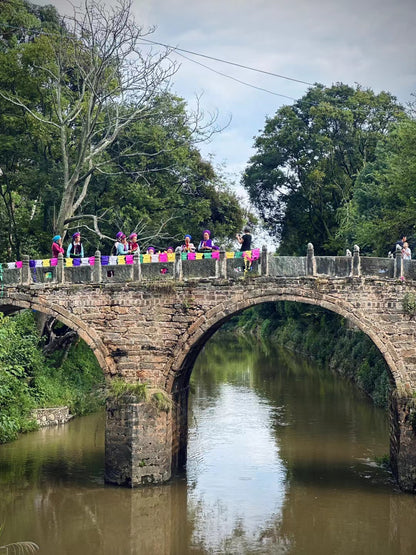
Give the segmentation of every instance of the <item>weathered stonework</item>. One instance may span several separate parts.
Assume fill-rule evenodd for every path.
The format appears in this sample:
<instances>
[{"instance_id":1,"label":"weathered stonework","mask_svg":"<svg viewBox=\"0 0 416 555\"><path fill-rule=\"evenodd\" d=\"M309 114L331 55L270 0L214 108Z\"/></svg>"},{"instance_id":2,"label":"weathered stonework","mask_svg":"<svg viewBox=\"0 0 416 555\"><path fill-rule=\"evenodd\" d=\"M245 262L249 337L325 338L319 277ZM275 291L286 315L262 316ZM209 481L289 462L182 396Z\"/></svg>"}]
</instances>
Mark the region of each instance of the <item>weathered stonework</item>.
<instances>
[{"instance_id":1,"label":"weathered stonework","mask_svg":"<svg viewBox=\"0 0 416 555\"><path fill-rule=\"evenodd\" d=\"M108 481L131 486L165 481L186 459L188 386L193 365L203 345L224 322L238 312L264 302L291 301L317 305L339 314L366 333L376 345L387 362L395 388L395 395L391 410L392 420L391 450L393 464L402 488L413 492L416 482L416 436L410 423L403 415L410 406L409 401L416 390L416 321L404 312L402 304L405 293L416 293L416 282L410 279L400 280L403 264L398 270L392 259L359 259L359 251L354 250L354 257L314 257L310 248L306 258L283 257L271 258L266 262L261 260L257 270L263 269L263 275L227 277L230 273L224 256L218 263L211 260L216 276L185 280L173 279L146 281L140 270L141 281L73 283L54 283L5 284L0 302L0 310L8 312L25 307L51 315L78 332L91 348L108 379L117 376L128 382L145 382L166 392L172 400L172 409L167 413L157 412L155 408L142 403L108 407L106 439L106 477ZM179 268L181 261L177 258L173 276L190 275L191 269ZM365 269L371 275L359 275Z\"/></svg>"},{"instance_id":2,"label":"weathered stonework","mask_svg":"<svg viewBox=\"0 0 416 555\"><path fill-rule=\"evenodd\" d=\"M57 425L66 423L74 417L69 412L69 408L65 406L62 407L55 407L39 409L32 411L32 416L36 421L39 427L44 427Z\"/></svg>"}]
</instances>

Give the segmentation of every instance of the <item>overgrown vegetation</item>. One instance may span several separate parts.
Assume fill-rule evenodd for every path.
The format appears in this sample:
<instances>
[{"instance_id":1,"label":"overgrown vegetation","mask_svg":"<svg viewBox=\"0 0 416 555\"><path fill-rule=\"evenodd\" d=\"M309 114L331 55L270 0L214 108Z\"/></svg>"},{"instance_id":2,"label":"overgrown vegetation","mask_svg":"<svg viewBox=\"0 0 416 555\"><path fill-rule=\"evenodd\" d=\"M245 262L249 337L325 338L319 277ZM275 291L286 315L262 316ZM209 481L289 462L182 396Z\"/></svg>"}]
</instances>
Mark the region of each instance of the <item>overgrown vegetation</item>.
<instances>
[{"instance_id":1,"label":"overgrown vegetation","mask_svg":"<svg viewBox=\"0 0 416 555\"><path fill-rule=\"evenodd\" d=\"M387 408L391 384L388 368L380 352L371 340L361 331L348 325L347 321L336 314L317 307L290 302L281 303L268 303L247 310L230 322L229 326L237 323L240 330L253 333L262 339L278 343L292 350L311 357L323 364L327 364L333 369L353 381L372 398L377 406Z\"/></svg>"},{"instance_id":2,"label":"overgrown vegetation","mask_svg":"<svg viewBox=\"0 0 416 555\"><path fill-rule=\"evenodd\" d=\"M81 415L97 410L104 401L103 394L104 376L90 348L81 339L72 347L63 361L62 352L58 351L48 359L42 354L41 343L34 321L33 312L24 311L12 317L6 317L0 314L0 444L15 439L19 433L35 429L37 425L31 416L33 408L68 405L72 414Z\"/></svg>"},{"instance_id":3,"label":"overgrown vegetation","mask_svg":"<svg viewBox=\"0 0 416 555\"><path fill-rule=\"evenodd\" d=\"M114 402L147 402L152 404L156 407L158 411L169 412L171 405L171 401L166 392L150 388L147 383L129 383L122 379L118 378L114 378L107 383L106 390L106 398Z\"/></svg>"}]
</instances>

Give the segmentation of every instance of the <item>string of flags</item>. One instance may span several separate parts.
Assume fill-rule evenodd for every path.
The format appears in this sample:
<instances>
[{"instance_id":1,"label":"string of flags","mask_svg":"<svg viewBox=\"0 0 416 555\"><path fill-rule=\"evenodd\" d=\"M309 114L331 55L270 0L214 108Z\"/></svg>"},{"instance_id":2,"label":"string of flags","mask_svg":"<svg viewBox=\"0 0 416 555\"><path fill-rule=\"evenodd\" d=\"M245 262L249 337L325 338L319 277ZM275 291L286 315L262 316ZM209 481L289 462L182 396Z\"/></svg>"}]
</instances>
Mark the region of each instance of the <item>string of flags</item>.
<instances>
[{"instance_id":1,"label":"string of flags","mask_svg":"<svg viewBox=\"0 0 416 555\"><path fill-rule=\"evenodd\" d=\"M159 262L165 263L175 261L175 253L161 253L157 254L140 254L140 264ZM115 256L111 256L101 255L101 266L113 265L134 264L134 255ZM260 258L260 249L254 249L250 251L225 252L226 259L243 258L251 262ZM181 253L181 260L220 259L220 251L214 251L203 253ZM90 257L76 258L64 258L64 263L65 267L89 266L94 266L95 262L95 256ZM39 259L29 260L29 268L50 267L57 266L58 262L57 258ZM0 264L3 269L17 269L22 268L22 261L16 261Z\"/></svg>"}]
</instances>

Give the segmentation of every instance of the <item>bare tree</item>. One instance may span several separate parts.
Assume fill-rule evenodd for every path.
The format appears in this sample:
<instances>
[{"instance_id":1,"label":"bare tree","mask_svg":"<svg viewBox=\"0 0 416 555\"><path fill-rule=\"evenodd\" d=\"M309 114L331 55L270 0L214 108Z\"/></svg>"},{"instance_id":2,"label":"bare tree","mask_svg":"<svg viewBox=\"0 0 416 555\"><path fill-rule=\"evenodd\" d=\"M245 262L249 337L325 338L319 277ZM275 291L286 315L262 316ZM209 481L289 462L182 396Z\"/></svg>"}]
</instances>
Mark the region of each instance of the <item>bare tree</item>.
<instances>
[{"instance_id":1,"label":"bare tree","mask_svg":"<svg viewBox=\"0 0 416 555\"><path fill-rule=\"evenodd\" d=\"M35 108L11 92L0 91L2 98L22 108L40 123L50 129L55 135L59 144L62 167L62 198L54 230L64 235L69 221L79 210L86 196L92 175L97 171L102 171L109 163L109 147L134 123L141 119L151 118L152 100L169 87L170 79L178 68L168 58L170 51L154 52L143 39L154 31L137 26L131 13L131 0L117 0L114 7L106 8L97 0L84 0L82 10L74 9L73 17L63 19L61 36L44 34L38 38L43 41L46 54L40 63L32 68L42 79L46 110L41 107ZM127 148L126 155L133 155L131 144Z\"/></svg>"}]
</instances>

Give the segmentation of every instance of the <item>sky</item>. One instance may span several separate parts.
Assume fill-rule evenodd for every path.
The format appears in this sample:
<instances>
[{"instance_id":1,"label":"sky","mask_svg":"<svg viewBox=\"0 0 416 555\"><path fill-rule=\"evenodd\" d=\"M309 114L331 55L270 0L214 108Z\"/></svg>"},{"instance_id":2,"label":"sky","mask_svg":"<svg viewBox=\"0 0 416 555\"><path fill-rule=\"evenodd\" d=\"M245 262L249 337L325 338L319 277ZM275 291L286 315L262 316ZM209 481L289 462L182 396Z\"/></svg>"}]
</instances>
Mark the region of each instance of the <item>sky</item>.
<instances>
[{"instance_id":1,"label":"sky","mask_svg":"<svg viewBox=\"0 0 416 555\"><path fill-rule=\"evenodd\" d=\"M410 0L132 0L132 9L137 23L145 27L155 25L155 32L148 38L161 43L310 83L320 83L329 86L337 82L371 88L377 93L383 90L389 91L405 104L412 100L412 94L416 92L416 2ZM201 145L200 149L204 157L212 156L214 165L222 166L226 175L237 183L253 151L254 137L261 133L267 117L272 117L282 105L289 104L303 96L310 85L252 71L193 55L182 53L194 61L183 58L178 52L171 54L181 65L172 82L172 91L185 99L192 108L196 95L201 95L201 105L206 114L218 112L218 125L225 125L231 117L231 123L208 144ZM61 14L73 11L68 0L32 0L37 4L53 4ZM274 93L268 93L237 82L213 72L199 64ZM106 5L115 4L114 0L105 0Z\"/></svg>"}]
</instances>

